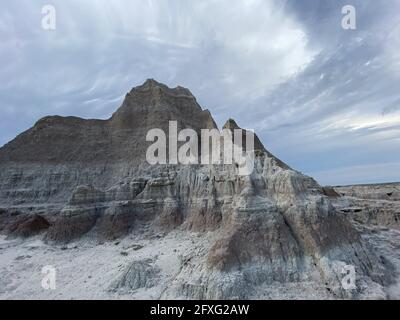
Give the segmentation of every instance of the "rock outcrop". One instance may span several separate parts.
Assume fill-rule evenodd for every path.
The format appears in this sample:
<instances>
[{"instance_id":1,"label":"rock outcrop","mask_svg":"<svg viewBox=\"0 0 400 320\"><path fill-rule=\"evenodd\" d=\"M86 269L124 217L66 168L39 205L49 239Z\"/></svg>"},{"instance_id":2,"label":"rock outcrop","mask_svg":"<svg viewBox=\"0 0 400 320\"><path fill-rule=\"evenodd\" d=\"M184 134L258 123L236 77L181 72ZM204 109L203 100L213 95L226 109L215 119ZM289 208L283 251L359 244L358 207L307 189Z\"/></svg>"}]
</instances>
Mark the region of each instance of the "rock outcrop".
<instances>
[{"instance_id":1,"label":"rock outcrop","mask_svg":"<svg viewBox=\"0 0 400 320\"><path fill-rule=\"evenodd\" d=\"M360 282L382 285L392 280L384 266L348 218L346 213L334 207L329 196L338 196L333 190L324 189L313 179L294 170L267 151L256 135L254 147L255 168L249 176L240 176L236 164L194 165L149 165L145 156L150 143L146 142L146 134L150 129L159 128L168 133L168 121L178 121L178 130L189 128L199 133L201 129L218 129L211 115L200 107L189 90L179 87L172 89L153 80L149 80L127 94L121 107L107 120L86 120L73 117L47 117L0 149L0 230L7 231L11 222L10 214L25 216L41 214L43 221L36 218L27 225L41 225L46 232L45 240L50 243L66 243L84 238L101 241L119 238L132 233L148 236L179 230L202 233L213 239L211 245L196 258L196 264L183 264L169 287L167 297L206 298L248 298L256 286L277 282L293 282L311 279L323 284L336 297L359 297L363 290L347 291L341 286L342 266L354 265ZM133 264L119 280L117 287L136 288L150 286L154 283L145 279L148 273L155 274L153 267ZM230 119L223 128L232 130L240 127ZM48 220L48 230L43 222Z\"/></svg>"},{"instance_id":2,"label":"rock outcrop","mask_svg":"<svg viewBox=\"0 0 400 320\"><path fill-rule=\"evenodd\" d=\"M151 260L144 260L146 261L133 262L123 273L120 278L116 280L114 284L111 285L111 290L121 290L130 291L142 288L149 288L154 287L159 279L158 275L159 271L156 267L153 266Z\"/></svg>"},{"instance_id":3,"label":"rock outcrop","mask_svg":"<svg viewBox=\"0 0 400 320\"><path fill-rule=\"evenodd\" d=\"M400 201L400 183L388 183L386 184L370 184L347 186L339 186L334 188L340 195L344 196L360 198L360 199L377 200Z\"/></svg>"},{"instance_id":4,"label":"rock outcrop","mask_svg":"<svg viewBox=\"0 0 400 320\"><path fill-rule=\"evenodd\" d=\"M365 225L386 227L388 228L400 230L400 183L389 183L387 184L357 185L351 186L342 186L334 188L337 193L341 195L341 199L333 202L336 208L358 223L361 223Z\"/></svg>"}]
</instances>

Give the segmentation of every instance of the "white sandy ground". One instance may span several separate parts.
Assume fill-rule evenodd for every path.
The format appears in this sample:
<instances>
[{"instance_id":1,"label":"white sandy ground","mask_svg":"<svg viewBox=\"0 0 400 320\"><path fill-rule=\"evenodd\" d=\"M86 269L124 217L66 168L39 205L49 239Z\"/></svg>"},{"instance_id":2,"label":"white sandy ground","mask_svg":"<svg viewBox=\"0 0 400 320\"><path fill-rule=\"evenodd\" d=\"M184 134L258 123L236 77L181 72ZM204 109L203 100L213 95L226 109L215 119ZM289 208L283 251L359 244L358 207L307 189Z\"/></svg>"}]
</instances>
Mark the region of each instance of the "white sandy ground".
<instances>
[{"instance_id":1,"label":"white sandy ground","mask_svg":"<svg viewBox=\"0 0 400 320\"><path fill-rule=\"evenodd\" d=\"M176 276L180 271L181 261L186 257L195 255L202 256L211 243L212 236L190 233L180 231L171 233L164 237L155 237L148 239L137 236L131 236L121 240L99 244L92 241L84 240L65 246L51 246L42 242L39 237L26 240L16 239L11 241L0 236L0 299L156 299L163 298L163 285ZM123 272L131 262L149 260L161 270L160 285L146 289L140 289L126 293L109 290L110 286ZM315 283L305 282L262 286L255 289L253 299L332 299L325 289ZM392 230L380 230L367 237L400 271L400 232ZM41 272L45 265L51 265L56 267L56 290L46 290L42 288L41 283L44 276ZM400 281L386 290L391 299L400 299Z\"/></svg>"},{"instance_id":2,"label":"white sandy ground","mask_svg":"<svg viewBox=\"0 0 400 320\"><path fill-rule=\"evenodd\" d=\"M137 290L128 294L117 293L109 290L110 286L133 261L151 260L156 262L157 267L161 269L162 278L172 278L179 272L181 259L204 245L204 237L191 233L171 233L165 238L144 239L139 237L128 237L122 240L100 244L90 241L83 240L66 246L51 246L44 243L38 238L34 238L24 241L20 239L12 240L6 240L4 236L0 238L0 299L130 299L134 298L147 299L159 299L162 293L159 287ZM44 276L41 272L45 265L55 266L57 272L56 283L56 290L44 290L41 284Z\"/></svg>"}]
</instances>

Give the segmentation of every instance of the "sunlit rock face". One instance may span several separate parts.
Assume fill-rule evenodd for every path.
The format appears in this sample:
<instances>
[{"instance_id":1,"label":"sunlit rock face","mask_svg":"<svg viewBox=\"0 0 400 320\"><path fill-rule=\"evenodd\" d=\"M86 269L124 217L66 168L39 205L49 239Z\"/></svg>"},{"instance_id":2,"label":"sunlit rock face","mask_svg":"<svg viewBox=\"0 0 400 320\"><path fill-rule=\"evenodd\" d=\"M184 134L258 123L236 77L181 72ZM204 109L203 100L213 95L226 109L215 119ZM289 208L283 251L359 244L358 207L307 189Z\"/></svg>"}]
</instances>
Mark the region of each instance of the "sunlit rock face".
<instances>
[{"instance_id":1,"label":"sunlit rock face","mask_svg":"<svg viewBox=\"0 0 400 320\"><path fill-rule=\"evenodd\" d=\"M164 285L160 298L251 298L257 287L274 283L314 282L326 288L332 298L358 298L365 294L363 289L370 284L380 287L390 282L392 278L389 271L363 238L346 213L331 202L342 199L333 189L328 193L313 179L294 170L267 151L256 135L254 143L254 169L250 175L239 175L237 164L151 165L146 161L146 151L150 144L145 137L150 129L159 128L168 133L169 121L177 121L178 130L190 128L200 134L201 129L218 129L211 114L201 108L189 90L181 87L172 89L153 80L148 80L127 94L121 107L107 120L86 120L73 117L47 117L40 120L31 128L0 149L0 231L16 237L20 234L14 230L33 230L32 235L39 233L48 244L68 243L83 240L103 242L123 238L133 234L145 237L159 237L160 241L171 232L199 234L202 240L189 259L176 259L177 269L174 279L160 277L164 268L155 261L146 260L145 268L134 261L109 288L114 291L126 286L136 289ZM356 267L358 281L365 285L351 291L343 289L341 271L346 264ZM241 129L231 118L223 129ZM23 232L23 236L31 236L30 232Z\"/></svg>"}]
</instances>

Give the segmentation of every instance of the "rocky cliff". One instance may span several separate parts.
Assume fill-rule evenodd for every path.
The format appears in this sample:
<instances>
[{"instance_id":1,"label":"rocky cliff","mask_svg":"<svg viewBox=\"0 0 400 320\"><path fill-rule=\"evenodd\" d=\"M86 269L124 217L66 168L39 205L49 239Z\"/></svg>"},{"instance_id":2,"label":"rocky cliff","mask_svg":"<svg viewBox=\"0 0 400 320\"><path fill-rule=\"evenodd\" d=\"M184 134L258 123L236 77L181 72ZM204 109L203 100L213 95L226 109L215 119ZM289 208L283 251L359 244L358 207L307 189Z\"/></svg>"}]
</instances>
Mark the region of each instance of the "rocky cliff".
<instances>
[{"instance_id":1,"label":"rocky cliff","mask_svg":"<svg viewBox=\"0 0 400 320\"><path fill-rule=\"evenodd\" d=\"M130 261L126 270L109 286L110 290L153 288L158 286L159 298L248 298L261 286L268 286L274 283L298 283L306 281L319 284L334 298L362 298L370 286L382 287L392 281L393 275L350 220L346 212L333 205L332 198L316 181L294 170L267 151L257 136L254 143L255 168L250 176L240 176L236 164L200 165L148 165L145 156L149 144L146 140L146 132L155 127L168 132L168 121L177 121L178 129L218 129L209 111L201 108L189 90L179 87L172 89L153 80L149 80L127 94L121 107L107 120L86 120L73 117L47 117L40 120L31 128L0 149L0 231L10 237L27 237L40 235L47 244L54 245L83 241L102 243L135 235L146 239L155 237L160 241L169 234L197 234L202 240L188 257L173 262L177 270L172 277L161 277L164 266L149 258ZM357 290L345 290L341 282L343 268L347 265L354 266L357 272ZM224 129L239 129L235 121L228 120Z\"/></svg>"},{"instance_id":2,"label":"rocky cliff","mask_svg":"<svg viewBox=\"0 0 400 320\"><path fill-rule=\"evenodd\" d=\"M339 186L334 188L341 198L333 201L335 207L356 221L365 225L385 227L400 230L400 183L388 183L386 184L354 185L352 186Z\"/></svg>"}]
</instances>

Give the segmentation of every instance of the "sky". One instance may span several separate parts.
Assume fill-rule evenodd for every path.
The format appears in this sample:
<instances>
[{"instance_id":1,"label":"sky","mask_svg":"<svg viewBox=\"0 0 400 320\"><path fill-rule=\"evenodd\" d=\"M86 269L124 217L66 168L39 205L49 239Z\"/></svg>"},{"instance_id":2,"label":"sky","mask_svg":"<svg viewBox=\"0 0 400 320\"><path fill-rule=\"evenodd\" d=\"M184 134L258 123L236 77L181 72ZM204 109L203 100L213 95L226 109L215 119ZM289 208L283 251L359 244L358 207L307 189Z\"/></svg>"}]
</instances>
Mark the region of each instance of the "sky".
<instances>
[{"instance_id":1,"label":"sky","mask_svg":"<svg viewBox=\"0 0 400 320\"><path fill-rule=\"evenodd\" d=\"M106 119L120 106L126 93L150 77L171 87L179 85L189 88L203 108L210 110L218 125L222 126L231 117L243 128L254 129L268 150L296 169L317 179L323 185L338 185L400 181L400 0L234 0L204 0L198 1L176 0L12 0L2 1L0 15L0 146L31 126L40 118L47 115L75 116ZM42 27L43 5L52 5L56 11L56 30L47 30ZM342 8L351 4L356 10L356 30L344 29Z\"/></svg>"}]
</instances>

